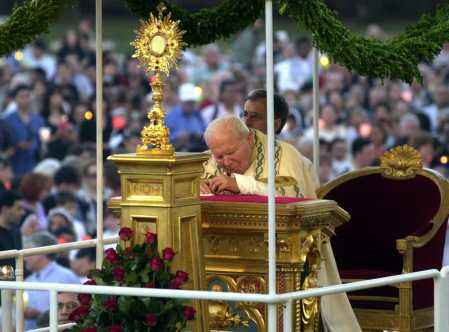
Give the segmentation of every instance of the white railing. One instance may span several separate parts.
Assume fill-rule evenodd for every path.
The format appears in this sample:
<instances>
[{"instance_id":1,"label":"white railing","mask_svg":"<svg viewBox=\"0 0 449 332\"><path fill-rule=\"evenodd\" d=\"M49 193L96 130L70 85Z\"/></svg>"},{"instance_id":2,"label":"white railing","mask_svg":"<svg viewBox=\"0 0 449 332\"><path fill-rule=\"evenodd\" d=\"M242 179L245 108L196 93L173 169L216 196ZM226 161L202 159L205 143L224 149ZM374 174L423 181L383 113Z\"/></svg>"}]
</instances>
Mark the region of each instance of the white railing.
<instances>
[{"instance_id":1,"label":"white railing","mask_svg":"<svg viewBox=\"0 0 449 332\"><path fill-rule=\"evenodd\" d=\"M49 283L37 283L10 281L0 281L0 289L21 291L26 290L33 290L50 291L50 332L58 332L57 303L57 292L100 294L129 296L173 298L181 299L214 300L241 302L253 302L264 303L275 308L279 304L283 305L284 327L283 332L293 332L291 316L293 301L315 296L319 297L332 294L347 292L419 280L433 278L434 282L435 298L434 332L449 332L449 267L445 267L441 271L435 270L429 270L370 280L354 282L342 285L336 285L302 291L273 295L267 294L254 294L184 290L154 289L129 287L99 286L65 284Z\"/></svg>"},{"instance_id":2,"label":"white railing","mask_svg":"<svg viewBox=\"0 0 449 332\"><path fill-rule=\"evenodd\" d=\"M0 260L15 258L15 276L17 282L22 282L24 279L24 257L36 255L42 255L58 253L85 248L97 247L98 239L94 239L90 240L86 240L68 243L42 247L17 250L9 250L0 252ZM8 328L13 325L11 321L12 301L12 295L10 292L2 290L2 331L8 331ZM24 313L23 290L17 289L16 292L16 332L24 332ZM119 236L106 238L101 242L105 244L113 244L119 242Z\"/></svg>"}]
</instances>

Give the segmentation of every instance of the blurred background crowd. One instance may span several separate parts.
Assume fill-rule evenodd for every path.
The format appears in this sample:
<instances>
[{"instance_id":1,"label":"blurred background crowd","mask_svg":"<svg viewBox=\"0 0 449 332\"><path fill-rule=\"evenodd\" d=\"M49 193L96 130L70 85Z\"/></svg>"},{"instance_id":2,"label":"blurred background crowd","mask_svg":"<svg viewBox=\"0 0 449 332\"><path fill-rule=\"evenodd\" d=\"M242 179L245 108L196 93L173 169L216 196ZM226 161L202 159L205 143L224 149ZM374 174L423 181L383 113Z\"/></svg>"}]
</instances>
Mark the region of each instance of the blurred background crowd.
<instances>
[{"instance_id":1,"label":"blurred background crowd","mask_svg":"<svg viewBox=\"0 0 449 332\"><path fill-rule=\"evenodd\" d=\"M96 225L95 100L95 54L92 21L83 19L75 29L67 31L62 39L47 43L39 39L25 49L0 59L0 250L68 242L95 237ZM408 85L398 81L382 81L359 76L331 63L324 53L320 55L320 160L319 177L322 184L347 171L377 164L381 155L389 148L407 143L419 150L426 165L448 177L449 107L449 43L432 63L423 63L420 67L424 79L423 84ZM179 68L170 75L165 88L165 103L166 121L176 151L205 151L206 147L202 135L209 122L218 117L229 115L242 116L245 95L253 89L265 87L265 50L263 21L257 21L254 25L235 36L232 41L185 50ZM146 123L146 114L151 106L151 91L149 80L134 58L110 48L104 52L104 157L116 153L134 152L139 141L140 131ZM275 33L274 50L276 91L286 98L290 108L287 123L277 138L291 142L302 154L312 160L312 45L309 38L280 30ZM29 280L46 281L52 273L69 282L82 280L94 266L95 250L84 249L64 256L43 257L49 261L43 265L31 259L26 262ZM114 165L105 160L105 204L110 197L120 194L120 180ZM49 303L33 303L31 298L27 316L34 327ZM118 234L118 220L105 209L105 236ZM384 33L378 25L370 25L365 34L384 39ZM12 194L11 189L21 195Z\"/></svg>"}]
</instances>

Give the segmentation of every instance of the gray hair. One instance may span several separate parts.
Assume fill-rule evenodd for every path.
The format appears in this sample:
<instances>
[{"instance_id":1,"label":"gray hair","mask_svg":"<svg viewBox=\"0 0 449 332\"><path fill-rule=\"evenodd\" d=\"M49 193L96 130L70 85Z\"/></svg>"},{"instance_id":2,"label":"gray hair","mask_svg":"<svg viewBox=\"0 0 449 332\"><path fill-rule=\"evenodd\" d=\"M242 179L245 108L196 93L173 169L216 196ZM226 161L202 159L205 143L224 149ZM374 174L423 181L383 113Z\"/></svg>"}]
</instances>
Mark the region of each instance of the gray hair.
<instances>
[{"instance_id":1,"label":"gray hair","mask_svg":"<svg viewBox=\"0 0 449 332\"><path fill-rule=\"evenodd\" d=\"M58 243L56 238L50 233L46 231L41 231L33 234L24 238L23 241L23 247L28 248L34 248L46 246L57 245ZM47 258L51 260L55 260L56 258L56 254L46 254Z\"/></svg>"},{"instance_id":2,"label":"gray hair","mask_svg":"<svg viewBox=\"0 0 449 332\"><path fill-rule=\"evenodd\" d=\"M24 237L24 247L33 248L45 246L56 245L57 243L57 239L50 233L46 231L41 231L34 233L32 235Z\"/></svg>"},{"instance_id":3,"label":"gray hair","mask_svg":"<svg viewBox=\"0 0 449 332\"><path fill-rule=\"evenodd\" d=\"M229 132L231 129L235 135L241 138L247 137L250 131L244 122L240 118L233 116L228 116L226 117L218 118L212 121L208 126L204 134L204 138L207 145L211 138L212 138L221 132Z\"/></svg>"}]
</instances>

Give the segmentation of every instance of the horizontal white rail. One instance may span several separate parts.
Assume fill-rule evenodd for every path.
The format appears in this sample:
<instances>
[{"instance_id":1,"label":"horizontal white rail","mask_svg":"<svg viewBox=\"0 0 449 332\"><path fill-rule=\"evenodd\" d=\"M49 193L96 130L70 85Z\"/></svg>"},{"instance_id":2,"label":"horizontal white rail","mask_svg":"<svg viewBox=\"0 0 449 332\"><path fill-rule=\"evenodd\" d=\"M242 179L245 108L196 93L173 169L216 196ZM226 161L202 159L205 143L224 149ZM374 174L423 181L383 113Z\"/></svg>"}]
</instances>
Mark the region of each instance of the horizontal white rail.
<instances>
[{"instance_id":1,"label":"horizontal white rail","mask_svg":"<svg viewBox=\"0 0 449 332\"><path fill-rule=\"evenodd\" d=\"M123 287L111 286L87 285L66 284L4 281L0 281L0 289L55 291L62 292L100 294L132 296L145 297L162 297L184 299L213 300L260 302L270 304L275 304L284 303L290 300L296 300L310 297L321 296L383 286L402 282L413 281L431 278L439 278L441 274L438 270L428 270L424 271L400 275L363 281L354 282L341 285L330 286L302 291L273 295L224 292L162 289L152 288Z\"/></svg>"},{"instance_id":2,"label":"horizontal white rail","mask_svg":"<svg viewBox=\"0 0 449 332\"><path fill-rule=\"evenodd\" d=\"M290 299L302 299L310 297L319 297L338 293L355 291L360 290L385 286L404 282L422 280L422 279L437 278L441 276L440 272L435 269L411 273L368 280L360 281L337 285L328 286L301 291L286 293L277 295L281 300L282 303Z\"/></svg>"},{"instance_id":3,"label":"horizontal white rail","mask_svg":"<svg viewBox=\"0 0 449 332\"><path fill-rule=\"evenodd\" d=\"M272 295L262 294L253 294L222 292L179 290L126 287L83 285L48 283L36 283L12 281L0 281L0 289L31 290L37 290L50 291L50 305L53 316L50 322L50 331L57 331L57 292L63 292L117 295L145 297L159 297L185 299L212 300L220 300L238 302L258 302L270 305L283 304L286 317L290 317L292 300L296 300L310 297L327 295L383 286L405 282L432 278L435 282L435 332L449 332L449 267L445 267L441 271L435 270L430 270L351 283L325 287L303 291ZM285 331L291 331L291 324L285 324ZM45 328L33 332L47 331Z\"/></svg>"},{"instance_id":4,"label":"horizontal white rail","mask_svg":"<svg viewBox=\"0 0 449 332\"><path fill-rule=\"evenodd\" d=\"M98 239L92 239L90 240L86 240L54 245L35 248L31 248L19 250L9 250L0 252L0 259L15 258L20 255L24 256L28 256L48 254L56 253L85 248L89 248L97 246ZM113 237L109 237L104 239L104 244L113 244L119 242L119 236L115 236Z\"/></svg>"},{"instance_id":5,"label":"horizontal white rail","mask_svg":"<svg viewBox=\"0 0 449 332\"><path fill-rule=\"evenodd\" d=\"M68 329L76 325L76 323L69 323L65 324L62 324L57 326L58 331L60 331ZM28 332L48 332L50 331L50 327L43 327L45 328L41 328L30 330L26 331Z\"/></svg>"}]
</instances>

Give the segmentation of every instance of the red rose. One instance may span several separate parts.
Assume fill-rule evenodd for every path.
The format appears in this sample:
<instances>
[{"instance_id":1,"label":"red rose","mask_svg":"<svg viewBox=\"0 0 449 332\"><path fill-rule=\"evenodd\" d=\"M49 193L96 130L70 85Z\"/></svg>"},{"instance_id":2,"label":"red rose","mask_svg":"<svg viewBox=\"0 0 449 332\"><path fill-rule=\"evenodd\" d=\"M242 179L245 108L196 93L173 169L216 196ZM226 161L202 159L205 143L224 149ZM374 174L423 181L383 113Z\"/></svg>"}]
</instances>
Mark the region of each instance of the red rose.
<instances>
[{"instance_id":1,"label":"red rose","mask_svg":"<svg viewBox=\"0 0 449 332\"><path fill-rule=\"evenodd\" d=\"M162 253L163 259L167 261L172 261L175 255L175 253L172 248L168 247L164 249Z\"/></svg>"},{"instance_id":2,"label":"red rose","mask_svg":"<svg viewBox=\"0 0 449 332\"><path fill-rule=\"evenodd\" d=\"M85 305L87 306L91 304L92 298L91 294L78 294L78 300L81 305Z\"/></svg>"},{"instance_id":3,"label":"red rose","mask_svg":"<svg viewBox=\"0 0 449 332\"><path fill-rule=\"evenodd\" d=\"M180 270L179 269L176 273L176 278L182 280L183 282L187 282L188 280L188 273Z\"/></svg>"},{"instance_id":4,"label":"red rose","mask_svg":"<svg viewBox=\"0 0 449 332\"><path fill-rule=\"evenodd\" d=\"M105 251L105 258L110 264L114 264L118 262L118 255L114 248L110 248Z\"/></svg>"},{"instance_id":5,"label":"red rose","mask_svg":"<svg viewBox=\"0 0 449 332\"><path fill-rule=\"evenodd\" d=\"M104 303L105 308L110 311L114 311L117 307L117 299L114 297L109 297Z\"/></svg>"},{"instance_id":6,"label":"red rose","mask_svg":"<svg viewBox=\"0 0 449 332\"><path fill-rule=\"evenodd\" d=\"M151 313L145 315L145 322L148 326L152 327L156 325L157 323L157 316L155 314Z\"/></svg>"},{"instance_id":7,"label":"red rose","mask_svg":"<svg viewBox=\"0 0 449 332\"><path fill-rule=\"evenodd\" d=\"M125 227L123 228L121 228L119 232L119 236L122 241L127 241L131 239L132 238L133 232L131 228Z\"/></svg>"},{"instance_id":8,"label":"red rose","mask_svg":"<svg viewBox=\"0 0 449 332\"><path fill-rule=\"evenodd\" d=\"M162 268L163 264L163 263L160 258L156 257L150 261L150 266L153 271L157 272Z\"/></svg>"},{"instance_id":9,"label":"red rose","mask_svg":"<svg viewBox=\"0 0 449 332\"><path fill-rule=\"evenodd\" d=\"M87 327L83 329L82 332L95 332L98 330L94 327Z\"/></svg>"},{"instance_id":10,"label":"red rose","mask_svg":"<svg viewBox=\"0 0 449 332\"><path fill-rule=\"evenodd\" d=\"M86 281L82 284L87 285L97 285L96 281L92 279L90 279Z\"/></svg>"},{"instance_id":11,"label":"red rose","mask_svg":"<svg viewBox=\"0 0 449 332\"><path fill-rule=\"evenodd\" d=\"M78 322L83 318L87 316L89 312L89 308L86 306L79 306L71 312L69 316L69 320L73 322Z\"/></svg>"},{"instance_id":12,"label":"red rose","mask_svg":"<svg viewBox=\"0 0 449 332\"><path fill-rule=\"evenodd\" d=\"M155 286L154 282L151 282L144 284L144 288L154 288Z\"/></svg>"},{"instance_id":13,"label":"red rose","mask_svg":"<svg viewBox=\"0 0 449 332\"><path fill-rule=\"evenodd\" d=\"M196 310L192 307L188 306L184 306L183 315L184 313L184 318L187 320L193 320L195 318Z\"/></svg>"},{"instance_id":14,"label":"red rose","mask_svg":"<svg viewBox=\"0 0 449 332\"><path fill-rule=\"evenodd\" d=\"M115 280L119 282L123 281L123 280L125 276L125 271L124 269L120 267L115 267L117 268L112 269L112 273L114 277Z\"/></svg>"},{"instance_id":15,"label":"red rose","mask_svg":"<svg viewBox=\"0 0 449 332\"><path fill-rule=\"evenodd\" d=\"M146 235L146 243L151 244L155 243L157 239L157 237L155 233L149 232Z\"/></svg>"},{"instance_id":16,"label":"red rose","mask_svg":"<svg viewBox=\"0 0 449 332\"><path fill-rule=\"evenodd\" d=\"M121 326L119 325L113 325L109 327L108 332L122 332L123 330Z\"/></svg>"},{"instance_id":17,"label":"red rose","mask_svg":"<svg viewBox=\"0 0 449 332\"><path fill-rule=\"evenodd\" d=\"M174 289L178 289L182 286L183 282L182 280L178 278L175 278L170 281L169 288Z\"/></svg>"}]
</instances>

